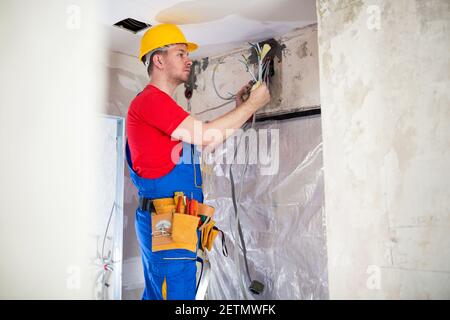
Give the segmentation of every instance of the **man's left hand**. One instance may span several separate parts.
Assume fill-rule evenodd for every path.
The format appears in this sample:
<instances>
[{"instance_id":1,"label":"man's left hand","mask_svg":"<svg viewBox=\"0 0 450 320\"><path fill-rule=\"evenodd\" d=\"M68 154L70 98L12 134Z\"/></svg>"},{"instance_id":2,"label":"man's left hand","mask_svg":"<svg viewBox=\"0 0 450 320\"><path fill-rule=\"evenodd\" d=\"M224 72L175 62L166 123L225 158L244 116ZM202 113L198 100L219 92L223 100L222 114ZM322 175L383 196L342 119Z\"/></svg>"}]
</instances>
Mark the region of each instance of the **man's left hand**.
<instances>
[{"instance_id":1,"label":"man's left hand","mask_svg":"<svg viewBox=\"0 0 450 320\"><path fill-rule=\"evenodd\" d=\"M241 88L236 94L236 99L235 97L236 103L236 107L239 107L249 96L250 91L254 83L255 82L251 81L250 82Z\"/></svg>"}]
</instances>

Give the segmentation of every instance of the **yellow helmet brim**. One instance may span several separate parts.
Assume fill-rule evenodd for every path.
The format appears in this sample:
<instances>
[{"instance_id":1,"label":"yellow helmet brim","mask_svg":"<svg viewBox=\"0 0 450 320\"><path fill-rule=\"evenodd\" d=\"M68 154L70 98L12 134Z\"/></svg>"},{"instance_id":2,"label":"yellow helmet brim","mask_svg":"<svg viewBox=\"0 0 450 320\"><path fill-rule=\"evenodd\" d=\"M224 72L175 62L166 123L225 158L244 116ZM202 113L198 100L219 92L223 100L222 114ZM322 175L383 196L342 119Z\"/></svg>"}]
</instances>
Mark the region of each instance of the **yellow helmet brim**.
<instances>
[{"instance_id":1,"label":"yellow helmet brim","mask_svg":"<svg viewBox=\"0 0 450 320\"><path fill-rule=\"evenodd\" d=\"M181 30L177 26L173 24L160 24L149 29L143 36L141 40L141 44L139 56L139 60L143 61L142 60L143 57L150 52L163 47L167 45L176 44L186 44L188 52L192 52L198 48L197 44L191 42L187 42L185 37Z\"/></svg>"}]
</instances>

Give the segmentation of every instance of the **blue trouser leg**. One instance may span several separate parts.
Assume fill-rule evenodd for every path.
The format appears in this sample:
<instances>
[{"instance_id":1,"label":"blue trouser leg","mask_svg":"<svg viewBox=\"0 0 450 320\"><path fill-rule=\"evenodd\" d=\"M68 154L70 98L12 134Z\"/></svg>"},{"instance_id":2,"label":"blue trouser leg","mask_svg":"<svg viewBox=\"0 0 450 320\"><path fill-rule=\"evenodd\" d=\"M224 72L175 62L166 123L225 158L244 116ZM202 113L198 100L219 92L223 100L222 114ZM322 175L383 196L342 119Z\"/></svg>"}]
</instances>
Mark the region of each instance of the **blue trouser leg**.
<instances>
[{"instance_id":1,"label":"blue trouser leg","mask_svg":"<svg viewBox=\"0 0 450 320\"><path fill-rule=\"evenodd\" d=\"M135 227L138 241L140 246L142 259L142 263L145 283L145 289L143 294L142 299L147 300L162 300L162 295L161 291L163 279L162 280L152 276L151 269L151 262L149 256L151 253L151 245L148 244L148 239L151 239L151 221L148 213L137 209L136 214Z\"/></svg>"},{"instance_id":2,"label":"blue trouser leg","mask_svg":"<svg viewBox=\"0 0 450 320\"><path fill-rule=\"evenodd\" d=\"M162 293L162 288L164 277L159 277L151 272L151 263L143 255L142 257L143 267L145 283L145 288L144 292L142 296L142 300L163 300Z\"/></svg>"},{"instance_id":3,"label":"blue trouser leg","mask_svg":"<svg viewBox=\"0 0 450 320\"><path fill-rule=\"evenodd\" d=\"M195 257L187 257L191 259L182 259L185 255L177 250L167 250L163 252L158 252L157 255L169 260L154 260L155 254L151 251L151 221L149 213L138 209L136 212L136 222L135 224L137 237L140 245L141 251L145 283L145 290L142 299L147 300L162 300L162 286L165 278L166 279L167 299L172 300L194 300L196 291L196 272L197 270Z\"/></svg>"},{"instance_id":4,"label":"blue trouser leg","mask_svg":"<svg viewBox=\"0 0 450 320\"><path fill-rule=\"evenodd\" d=\"M166 281L167 299L170 300L194 300L196 291L196 260L181 260L176 262L150 263L150 273L152 278L152 284L158 284L163 282L165 277Z\"/></svg>"}]
</instances>

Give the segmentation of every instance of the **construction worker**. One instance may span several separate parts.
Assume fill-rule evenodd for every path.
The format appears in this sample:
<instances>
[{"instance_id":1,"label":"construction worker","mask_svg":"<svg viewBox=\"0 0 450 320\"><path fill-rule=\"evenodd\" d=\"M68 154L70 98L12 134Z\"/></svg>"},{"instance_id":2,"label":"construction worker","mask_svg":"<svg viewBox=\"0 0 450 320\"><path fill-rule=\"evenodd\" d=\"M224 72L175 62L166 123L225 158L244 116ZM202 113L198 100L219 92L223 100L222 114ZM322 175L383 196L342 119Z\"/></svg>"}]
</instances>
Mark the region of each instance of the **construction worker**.
<instances>
[{"instance_id":1,"label":"construction worker","mask_svg":"<svg viewBox=\"0 0 450 320\"><path fill-rule=\"evenodd\" d=\"M179 299L188 300L195 299L196 289L196 273L197 243L188 245L183 243L172 246L156 246L155 232L152 228L156 216L152 216L149 203L154 199L169 198L179 191L203 204L201 173L195 145L203 147L207 146L212 147L221 143L244 124L257 110L269 102L270 96L265 84L252 91L245 102L241 97L250 90L249 85L244 86L237 94L235 109L216 119L206 123L201 122L182 109L171 97L177 87L188 80L192 64L188 54L197 48L196 44L188 42L179 28L172 24L160 24L149 29L142 38L139 59L146 65L151 81L131 103L127 115L126 127L128 139L127 148L127 159L131 178L138 190L139 200L135 225L142 256L145 286L142 299ZM197 241L197 234L188 227L185 235ZM193 155L190 161L182 161L186 155ZM193 129L200 127L204 128L200 134ZM216 130L214 135L207 134L208 130ZM213 136L215 140L206 138Z\"/></svg>"}]
</instances>

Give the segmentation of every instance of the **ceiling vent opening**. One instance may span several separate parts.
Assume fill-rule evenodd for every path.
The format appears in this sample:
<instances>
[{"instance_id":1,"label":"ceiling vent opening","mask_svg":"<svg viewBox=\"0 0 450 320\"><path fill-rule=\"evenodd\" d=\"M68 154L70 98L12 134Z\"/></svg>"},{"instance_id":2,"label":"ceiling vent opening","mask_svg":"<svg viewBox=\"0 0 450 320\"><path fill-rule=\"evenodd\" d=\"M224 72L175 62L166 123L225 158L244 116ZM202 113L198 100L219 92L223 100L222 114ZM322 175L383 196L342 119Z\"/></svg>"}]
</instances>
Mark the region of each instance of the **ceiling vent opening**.
<instances>
[{"instance_id":1,"label":"ceiling vent opening","mask_svg":"<svg viewBox=\"0 0 450 320\"><path fill-rule=\"evenodd\" d=\"M122 20L114 24L114 26L124 29L136 34L137 33L149 27L151 27L151 25L137 20L131 18L127 18L127 19Z\"/></svg>"}]
</instances>

